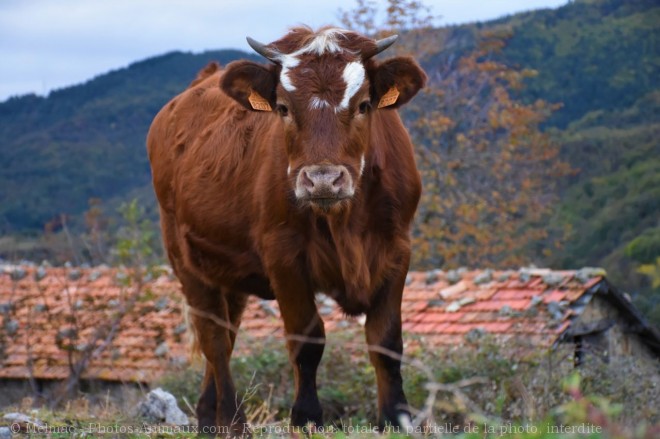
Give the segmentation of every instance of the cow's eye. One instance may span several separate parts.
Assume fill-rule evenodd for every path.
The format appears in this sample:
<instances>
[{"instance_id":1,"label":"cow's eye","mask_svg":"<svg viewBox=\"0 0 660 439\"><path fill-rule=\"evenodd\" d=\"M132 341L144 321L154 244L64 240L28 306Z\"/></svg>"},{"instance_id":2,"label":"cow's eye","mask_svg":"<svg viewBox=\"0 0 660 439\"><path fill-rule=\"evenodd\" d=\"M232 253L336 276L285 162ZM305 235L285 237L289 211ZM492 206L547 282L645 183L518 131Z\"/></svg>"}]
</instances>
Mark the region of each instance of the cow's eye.
<instances>
[{"instance_id":1,"label":"cow's eye","mask_svg":"<svg viewBox=\"0 0 660 439\"><path fill-rule=\"evenodd\" d=\"M359 105L358 110L360 114L364 114L368 112L371 108L371 103L368 101L364 101Z\"/></svg>"},{"instance_id":2,"label":"cow's eye","mask_svg":"<svg viewBox=\"0 0 660 439\"><path fill-rule=\"evenodd\" d=\"M288 115L289 112L288 107L282 104L277 104L276 109L281 116L284 117Z\"/></svg>"}]
</instances>

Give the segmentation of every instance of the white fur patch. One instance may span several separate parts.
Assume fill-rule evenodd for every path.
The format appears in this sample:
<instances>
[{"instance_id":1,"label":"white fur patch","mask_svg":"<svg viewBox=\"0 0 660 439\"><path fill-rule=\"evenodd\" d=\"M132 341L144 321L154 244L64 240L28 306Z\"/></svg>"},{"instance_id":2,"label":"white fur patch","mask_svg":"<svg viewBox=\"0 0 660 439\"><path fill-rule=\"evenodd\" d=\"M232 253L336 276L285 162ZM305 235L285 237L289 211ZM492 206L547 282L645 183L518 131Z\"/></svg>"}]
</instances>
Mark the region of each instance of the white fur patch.
<instances>
[{"instance_id":1,"label":"white fur patch","mask_svg":"<svg viewBox=\"0 0 660 439\"><path fill-rule=\"evenodd\" d=\"M347 31L341 29L331 28L323 31L314 37L311 42L301 49L300 48L300 53L316 53L317 55L321 55L327 52L330 53L336 53L341 51L344 49L339 45L338 36L340 36Z\"/></svg>"},{"instance_id":2,"label":"white fur patch","mask_svg":"<svg viewBox=\"0 0 660 439\"><path fill-rule=\"evenodd\" d=\"M296 88L293 84L288 74L290 70L294 68L299 64L300 60L294 55L281 54L276 57L282 66L282 69L280 75L280 82L286 91L292 92L296 90Z\"/></svg>"},{"instance_id":3,"label":"white fur patch","mask_svg":"<svg viewBox=\"0 0 660 439\"><path fill-rule=\"evenodd\" d=\"M363 84L365 79L365 69L361 62L348 62L345 67L342 76L346 84L346 87L343 98L338 107L337 106L337 111L343 110L348 108L350 100L357 92Z\"/></svg>"},{"instance_id":4,"label":"white fur patch","mask_svg":"<svg viewBox=\"0 0 660 439\"><path fill-rule=\"evenodd\" d=\"M339 38L348 31L341 29L331 28L323 31L318 34L305 46L290 54L280 54L275 57L283 67L280 76L280 81L282 85L287 91L292 92L296 90L288 74L290 70L296 67L300 61L298 57L303 54L312 53L319 55L326 53L336 53L344 50L339 43Z\"/></svg>"},{"instance_id":5,"label":"white fur patch","mask_svg":"<svg viewBox=\"0 0 660 439\"><path fill-rule=\"evenodd\" d=\"M365 168L366 162L364 153L361 157L360 170L359 175L362 176Z\"/></svg>"},{"instance_id":6,"label":"white fur patch","mask_svg":"<svg viewBox=\"0 0 660 439\"><path fill-rule=\"evenodd\" d=\"M291 166L290 163L287 169L287 176L289 176L291 172Z\"/></svg>"},{"instance_id":7,"label":"white fur patch","mask_svg":"<svg viewBox=\"0 0 660 439\"><path fill-rule=\"evenodd\" d=\"M310 101L309 108L313 110L318 109L326 108L331 106L329 102L316 96L313 96Z\"/></svg>"}]
</instances>

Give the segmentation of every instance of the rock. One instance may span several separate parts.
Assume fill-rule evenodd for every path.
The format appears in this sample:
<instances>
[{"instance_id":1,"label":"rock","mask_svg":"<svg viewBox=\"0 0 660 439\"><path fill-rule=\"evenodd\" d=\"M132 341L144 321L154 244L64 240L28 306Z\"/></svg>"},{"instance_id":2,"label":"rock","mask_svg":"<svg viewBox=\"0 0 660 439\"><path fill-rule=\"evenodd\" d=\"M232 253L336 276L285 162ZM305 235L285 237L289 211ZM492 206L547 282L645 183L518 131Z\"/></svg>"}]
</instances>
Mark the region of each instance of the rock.
<instances>
[{"instance_id":1,"label":"rock","mask_svg":"<svg viewBox=\"0 0 660 439\"><path fill-rule=\"evenodd\" d=\"M26 277L27 273L27 272L24 268L20 267L16 267L15 269L10 272L10 276L11 280L15 281L19 281Z\"/></svg>"},{"instance_id":2,"label":"rock","mask_svg":"<svg viewBox=\"0 0 660 439\"><path fill-rule=\"evenodd\" d=\"M443 289L439 291L439 294L442 299L446 300L459 295L466 291L468 288L465 282L461 281L461 282L454 284L451 286Z\"/></svg>"},{"instance_id":3,"label":"rock","mask_svg":"<svg viewBox=\"0 0 660 439\"><path fill-rule=\"evenodd\" d=\"M158 357L162 357L168 354L169 350L169 347L166 342L161 342L157 347L154 352L154 354Z\"/></svg>"},{"instance_id":4,"label":"rock","mask_svg":"<svg viewBox=\"0 0 660 439\"><path fill-rule=\"evenodd\" d=\"M455 302L450 303L445 309L446 312L451 313L457 312L460 308L461 307L458 301L453 301Z\"/></svg>"},{"instance_id":5,"label":"rock","mask_svg":"<svg viewBox=\"0 0 660 439\"><path fill-rule=\"evenodd\" d=\"M90 282L93 282L97 280L102 276L102 272L101 271L97 269L98 270L94 270L89 274L88 278Z\"/></svg>"},{"instance_id":6,"label":"rock","mask_svg":"<svg viewBox=\"0 0 660 439\"><path fill-rule=\"evenodd\" d=\"M278 313L276 309L266 300L261 300L260 299L259 304L262 309L267 315L274 316L278 316Z\"/></svg>"},{"instance_id":7,"label":"rock","mask_svg":"<svg viewBox=\"0 0 660 439\"><path fill-rule=\"evenodd\" d=\"M452 285L457 283L462 279L462 275L457 271L455 270L451 270L447 272L446 278L450 285Z\"/></svg>"},{"instance_id":8,"label":"rock","mask_svg":"<svg viewBox=\"0 0 660 439\"><path fill-rule=\"evenodd\" d=\"M167 308L169 304L169 301L167 297L160 297L156 302L154 306L156 310L161 311Z\"/></svg>"},{"instance_id":9,"label":"rock","mask_svg":"<svg viewBox=\"0 0 660 439\"><path fill-rule=\"evenodd\" d=\"M129 278L127 274L123 271L118 271L115 275L115 280L118 284L123 285L128 283L129 282Z\"/></svg>"},{"instance_id":10,"label":"rock","mask_svg":"<svg viewBox=\"0 0 660 439\"><path fill-rule=\"evenodd\" d=\"M465 336L465 340L470 343L474 343L478 341L486 335L487 333L483 328L479 327L470 330Z\"/></svg>"},{"instance_id":11,"label":"rock","mask_svg":"<svg viewBox=\"0 0 660 439\"><path fill-rule=\"evenodd\" d=\"M542 278L544 283L549 286L556 286L560 284L564 281L564 277L562 274L558 273L549 273L541 277Z\"/></svg>"},{"instance_id":12,"label":"rock","mask_svg":"<svg viewBox=\"0 0 660 439\"><path fill-rule=\"evenodd\" d=\"M77 338L77 331L73 328L68 327L70 328L64 328L59 330L56 335L56 340L59 344L60 343L67 339L73 339Z\"/></svg>"},{"instance_id":13,"label":"rock","mask_svg":"<svg viewBox=\"0 0 660 439\"><path fill-rule=\"evenodd\" d=\"M5 326L5 330L7 334L11 336L16 334L17 333L20 326L18 322L18 321L12 319L12 320L7 321L4 326Z\"/></svg>"},{"instance_id":14,"label":"rock","mask_svg":"<svg viewBox=\"0 0 660 439\"><path fill-rule=\"evenodd\" d=\"M40 281L46 277L47 273L47 271L45 267L43 266L39 266L36 271L35 270L34 277L35 281Z\"/></svg>"},{"instance_id":15,"label":"rock","mask_svg":"<svg viewBox=\"0 0 660 439\"><path fill-rule=\"evenodd\" d=\"M80 269L71 269L68 274L68 279L72 281L76 281L80 279L82 277L82 273Z\"/></svg>"},{"instance_id":16,"label":"rock","mask_svg":"<svg viewBox=\"0 0 660 439\"><path fill-rule=\"evenodd\" d=\"M15 412L10 412L12 413L7 413L3 416L3 420L11 424L15 423L22 424L31 424L39 427L43 427L45 425L37 419L33 418L21 413Z\"/></svg>"},{"instance_id":17,"label":"rock","mask_svg":"<svg viewBox=\"0 0 660 439\"><path fill-rule=\"evenodd\" d=\"M487 283L491 281L492 279L492 270L488 269L485 270L474 277L473 282L477 285L479 285Z\"/></svg>"},{"instance_id":18,"label":"rock","mask_svg":"<svg viewBox=\"0 0 660 439\"><path fill-rule=\"evenodd\" d=\"M176 399L173 395L159 388L157 388L148 393L145 399L138 403L135 410L137 415L148 419L155 422L163 422L174 425L189 425L188 417L180 410L177 404Z\"/></svg>"},{"instance_id":19,"label":"rock","mask_svg":"<svg viewBox=\"0 0 660 439\"><path fill-rule=\"evenodd\" d=\"M0 314L9 314L14 308L14 304L11 302L3 302L5 303L0 303Z\"/></svg>"},{"instance_id":20,"label":"rock","mask_svg":"<svg viewBox=\"0 0 660 439\"><path fill-rule=\"evenodd\" d=\"M323 293L318 293L316 296L316 302L321 306L323 306L334 307L335 303L335 301L330 297Z\"/></svg>"},{"instance_id":21,"label":"rock","mask_svg":"<svg viewBox=\"0 0 660 439\"><path fill-rule=\"evenodd\" d=\"M578 281L584 284L591 280L593 278L601 276L603 277L606 276L606 272L603 268L595 267L584 267L576 272L575 276Z\"/></svg>"},{"instance_id":22,"label":"rock","mask_svg":"<svg viewBox=\"0 0 660 439\"><path fill-rule=\"evenodd\" d=\"M468 304L474 303L475 299L471 297L464 297L449 304L445 309L445 311L451 313L456 312L462 307Z\"/></svg>"},{"instance_id":23,"label":"rock","mask_svg":"<svg viewBox=\"0 0 660 439\"><path fill-rule=\"evenodd\" d=\"M425 281L427 285L430 285L436 283L444 273L441 269L435 269L430 271L426 272L426 277Z\"/></svg>"},{"instance_id":24,"label":"rock","mask_svg":"<svg viewBox=\"0 0 660 439\"><path fill-rule=\"evenodd\" d=\"M445 302L444 300L440 299L432 299L427 302L427 306L432 308L436 307L440 307L444 306Z\"/></svg>"},{"instance_id":25,"label":"rock","mask_svg":"<svg viewBox=\"0 0 660 439\"><path fill-rule=\"evenodd\" d=\"M519 274L519 279L521 283L527 283L531 279L531 275L529 272L525 271L521 271Z\"/></svg>"},{"instance_id":26,"label":"rock","mask_svg":"<svg viewBox=\"0 0 660 439\"><path fill-rule=\"evenodd\" d=\"M547 304L547 310L553 320L560 320L563 318L564 314L564 310L561 302L552 301Z\"/></svg>"},{"instance_id":27,"label":"rock","mask_svg":"<svg viewBox=\"0 0 660 439\"><path fill-rule=\"evenodd\" d=\"M187 332L188 327L186 323L181 323L174 328L173 332L175 335L179 335L183 334Z\"/></svg>"},{"instance_id":28,"label":"rock","mask_svg":"<svg viewBox=\"0 0 660 439\"><path fill-rule=\"evenodd\" d=\"M533 296L530 301L530 305L529 308L535 307L540 304L543 300L543 298L542 297L537 295L538 296Z\"/></svg>"}]
</instances>

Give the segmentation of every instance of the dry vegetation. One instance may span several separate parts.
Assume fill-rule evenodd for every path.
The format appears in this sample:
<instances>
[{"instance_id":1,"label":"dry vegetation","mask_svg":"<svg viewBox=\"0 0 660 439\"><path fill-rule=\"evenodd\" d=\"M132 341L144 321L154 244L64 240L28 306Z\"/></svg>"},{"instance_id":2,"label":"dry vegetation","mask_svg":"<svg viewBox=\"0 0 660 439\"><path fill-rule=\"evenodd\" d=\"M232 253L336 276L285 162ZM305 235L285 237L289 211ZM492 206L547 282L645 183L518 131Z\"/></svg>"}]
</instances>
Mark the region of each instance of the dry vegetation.
<instances>
[{"instance_id":1,"label":"dry vegetation","mask_svg":"<svg viewBox=\"0 0 660 439\"><path fill-rule=\"evenodd\" d=\"M660 413L656 403L660 398L660 390L638 371L633 359L620 364L607 364L595 362L574 372L572 355L561 349L545 353L522 350L520 346L503 346L482 338L478 345L466 341L466 345L454 350L433 350L426 348L422 339L412 340L413 345L407 349L404 370L406 389L415 418L408 431L438 437L448 432L457 437L558 437L555 433L564 433L559 437L655 437L659 432ZM325 425L318 437L359 437L371 431L376 416L374 374L358 334L331 334L319 373L320 398L325 411ZM292 399L292 375L282 340L250 341L248 352L234 358L232 365L241 401L258 436L287 436L291 428L287 419ZM29 398L17 409L34 417L51 427L69 427L80 436L91 428L108 432L135 429L128 437L146 437L160 431L161 436L187 437L172 427L151 425L134 415L133 407L144 390L133 388L116 397L108 392L97 396L80 394L80 398L64 403L59 411L41 410L30 411L32 402ZM201 362L175 371L155 383L177 396L180 406L195 423L193 406L198 396L202 371ZM149 429L137 434L137 428Z\"/></svg>"}]
</instances>

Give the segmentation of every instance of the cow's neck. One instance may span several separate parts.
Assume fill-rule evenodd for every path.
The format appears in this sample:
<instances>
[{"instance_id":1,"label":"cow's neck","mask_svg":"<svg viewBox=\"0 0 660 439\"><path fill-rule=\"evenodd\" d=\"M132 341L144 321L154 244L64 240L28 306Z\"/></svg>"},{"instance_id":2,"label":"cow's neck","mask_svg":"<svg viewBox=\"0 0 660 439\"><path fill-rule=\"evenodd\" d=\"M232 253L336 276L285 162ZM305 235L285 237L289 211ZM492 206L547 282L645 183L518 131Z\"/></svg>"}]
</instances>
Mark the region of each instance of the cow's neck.
<instances>
[{"instance_id":1,"label":"cow's neck","mask_svg":"<svg viewBox=\"0 0 660 439\"><path fill-rule=\"evenodd\" d=\"M366 306L369 304L371 293L371 275L367 258L362 233L365 225L358 222L362 216L357 214L361 208L359 197L353 204L340 215L328 217L329 230L337 252L338 260L344 282L346 296L359 303Z\"/></svg>"}]
</instances>

